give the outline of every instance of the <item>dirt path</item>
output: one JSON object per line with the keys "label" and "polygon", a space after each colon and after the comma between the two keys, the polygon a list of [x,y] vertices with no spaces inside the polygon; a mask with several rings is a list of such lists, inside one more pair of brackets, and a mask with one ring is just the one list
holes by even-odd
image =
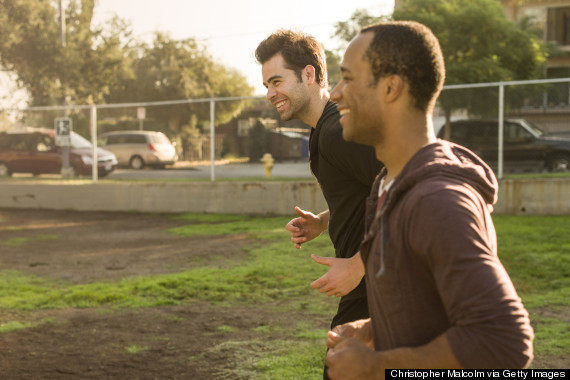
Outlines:
{"label": "dirt path", "polygon": [[[264,352],[263,342],[273,339],[289,339],[278,331],[261,336],[253,330],[262,326],[288,326],[292,320],[311,320],[324,329],[331,323],[328,318],[294,312],[285,313],[271,310],[266,306],[246,306],[226,308],[202,302],[179,306],[170,306],[141,309],[101,309],[42,310],[31,312],[0,311],[0,325],[15,321],[33,323],[48,321],[35,327],[0,334],[0,380],[43,379],[249,379],[249,375],[232,371],[248,351]],[[247,258],[242,248],[252,242],[239,235],[187,238],[171,235],[165,230],[188,223],[171,219],[166,215],[152,214],[0,209],[0,271],[11,270],[80,284],[113,280],[134,276],[176,272],[204,265],[223,266],[226,258]],[[536,357],[533,364],[537,368],[568,368],[568,357]],[[221,326],[232,326],[231,341],[251,346],[228,347],[226,343],[230,339]],[[559,320],[568,310],[563,310],[555,315]],[[547,317],[552,310],[538,312]],[[18,239],[29,239],[23,244],[17,244]]]}
{"label": "dirt path", "polygon": [[[190,305],[118,310],[96,309],[42,310],[31,313],[0,310],[0,325],[14,321],[28,322],[49,321],[37,327],[0,334],[0,379],[230,379],[243,378],[229,371],[235,366],[236,353],[222,348],[227,336],[219,330],[219,326],[233,326],[232,340],[249,341],[255,337],[254,328],[266,325],[286,325],[292,317],[312,319],[316,317],[273,312],[261,307],[240,307],[224,308],[201,302]],[[124,277],[174,272],[210,263],[219,267],[227,257],[235,258],[246,255],[241,248],[250,242],[239,236],[184,238],[167,234],[166,229],[188,223],[169,219],[166,215],[149,214],[0,209],[0,266],[0,270],[12,269],[39,276],[65,280],[77,284],[119,279]],[[15,239],[31,239],[24,244],[5,245]],[[329,322],[324,318],[320,321],[325,327]],[[267,335],[266,339],[280,337]]]}

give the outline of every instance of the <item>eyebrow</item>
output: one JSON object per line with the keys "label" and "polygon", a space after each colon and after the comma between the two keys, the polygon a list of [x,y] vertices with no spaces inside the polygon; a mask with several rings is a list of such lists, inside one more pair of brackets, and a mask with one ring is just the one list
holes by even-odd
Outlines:
{"label": "eyebrow", "polygon": [[350,73],[351,71],[347,68],[343,66],[341,66],[340,69],[341,72],[346,73]]}
{"label": "eyebrow", "polygon": [[276,79],[279,79],[283,77],[280,75],[275,75],[271,77],[267,80],[268,81],[263,83],[265,87]]}

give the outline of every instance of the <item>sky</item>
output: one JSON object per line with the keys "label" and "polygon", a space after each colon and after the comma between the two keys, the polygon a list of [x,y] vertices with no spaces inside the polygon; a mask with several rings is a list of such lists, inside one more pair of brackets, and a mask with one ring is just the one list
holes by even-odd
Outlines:
{"label": "sky", "polygon": [[337,48],[339,42],[331,38],[336,22],[347,21],[356,9],[365,9],[375,16],[391,14],[394,6],[394,0],[332,0],[328,1],[302,0],[290,0],[277,2],[262,0],[97,0],[93,22],[102,23],[109,19],[115,14],[130,23],[136,38],[150,42],[154,31],[168,32],[173,39],[195,38],[206,46],[209,52],[217,61],[225,66],[235,68],[244,75],[255,89],[256,96],[266,94],[261,79],[261,68],[254,60],[254,51],[258,44],[273,31],[282,28],[299,29],[314,36],[328,49]]}

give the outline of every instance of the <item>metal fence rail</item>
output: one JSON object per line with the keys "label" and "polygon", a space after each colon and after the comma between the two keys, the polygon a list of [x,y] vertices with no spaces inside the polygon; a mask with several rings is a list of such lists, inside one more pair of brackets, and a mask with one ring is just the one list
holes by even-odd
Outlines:
{"label": "metal fence rail", "polygon": [[[5,109],[0,111],[18,113],[22,115],[28,115],[28,119],[33,120],[32,114],[44,112],[84,112],[83,119],[88,120],[88,128],[83,129],[90,134],[93,147],[94,162],[96,163],[98,127],[107,119],[132,118],[132,109],[143,107],[167,114],[169,112],[182,114],[181,107],[187,115],[197,111],[189,107],[209,104],[209,134],[204,124],[204,141],[209,140],[209,147],[200,147],[201,151],[209,153],[211,181],[215,181],[215,158],[220,155],[219,149],[224,151],[223,144],[234,145],[233,149],[243,153],[243,144],[248,145],[250,149],[255,142],[250,132],[254,123],[251,115],[243,112],[237,119],[242,118],[236,123],[237,136],[226,136],[226,140],[220,141],[216,135],[216,121],[217,103],[222,110],[225,103],[248,100],[259,101],[267,106],[267,110],[258,112],[256,117],[263,118],[266,126],[269,130],[278,132],[280,138],[290,138],[293,153],[271,152],[275,156],[291,157],[297,155],[301,156],[299,144],[304,144],[302,136],[307,136],[310,129],[306,126],[282,124],[278,115],[269,102],[263,101],[264,96],[247,96],[243,97],[228,97],[128,103],[49,106],[33,107],[21,109]],[[570,78],[481,83],[443,86],[442,96],[451,92],[459,98],[464,94],[465,104],[455,105],[454,111],[451,115],[452,119],[486,116],[498,119],[498,138],[497,177],[503,178],[504,120],[506,116],[533,117],[533,120],[547,120],[554,115],[560,128],[570,131]],[[442,106],[439,101],[434,116],[438,124],[436,128],[442,126]],[[510,99],[505,90],[515,88],[524,89],[524,95],[511,95],[518,103]],[[479,106],[479,111],[473,111],[473,104],[488,99],[488,105]],[[92,177],[93,183],[97,183],[97,168],[94,164]],[[274,144],[283,148],[283,139]],[[484,93],[469,94],[469,91],[484,91]],[[205,116],[205,108],[199,110]],[[262,116],[272,111],[274,114]],[[485,115],[482,114],[480,108],[484,110]],[[202,116],[203,121],[208,117]],[[240,145],[239,149],[234,146]]]}

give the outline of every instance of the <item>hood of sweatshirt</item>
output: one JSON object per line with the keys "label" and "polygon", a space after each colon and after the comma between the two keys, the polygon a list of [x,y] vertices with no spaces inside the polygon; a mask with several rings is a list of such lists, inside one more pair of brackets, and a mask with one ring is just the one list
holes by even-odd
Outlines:
{"label": "hood of sweatshirt", "polygon": [[[438,141],[423,147],[413,156],[394,180],[393,184],[387,194],[381,209],[375,215],[367,215],[367,231],[361,249],[363,260],[366,263],[368,257],[363,246],[370,242],[379,231],[382,235],[381,256],[381,265],[376,277],[381,277],[384,272],[385,245],[389,235],[388,216],[401,199],[412,189],[424,182],[436,178],[448,178],[454,181],[464,183],[479,193],[491,211],[498,198],[498,182],[492,170],[482,159],[465,147],[443,140]],[[376,205],[380,179],[386,173],[384,168],[376,180],[367,202],[372,204],[372,208]]]}
{"label": "hood of sweatshirt", "polygon": [[406,192],[420,183],[433,177],[445,177],[464,182],[469,185],[478,192],[490,207],[497,202],[498,194],[498,182],[491,168],[480,158],[468,149],[462,146],[443,140],[439,140],[434,143],[426,146],[419,150],[405,166],[401,173],[395,178],[394,183],[385,201],[382,214],[389,213],[391,209]]}

